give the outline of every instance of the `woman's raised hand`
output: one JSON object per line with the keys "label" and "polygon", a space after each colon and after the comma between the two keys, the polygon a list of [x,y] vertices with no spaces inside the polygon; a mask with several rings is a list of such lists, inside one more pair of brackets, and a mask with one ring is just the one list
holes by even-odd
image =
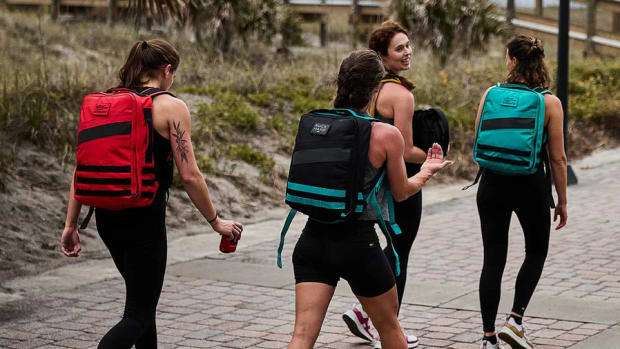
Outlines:
{"label": "woman's raised hand", "polygon": [[449,165],[453,163],[453,161],[444,160],[443,151],[440,145],[435,142],[432,147],[428,149],[426,161],[421,165],[421,170],[428,171],[431,175],[439,171]]}

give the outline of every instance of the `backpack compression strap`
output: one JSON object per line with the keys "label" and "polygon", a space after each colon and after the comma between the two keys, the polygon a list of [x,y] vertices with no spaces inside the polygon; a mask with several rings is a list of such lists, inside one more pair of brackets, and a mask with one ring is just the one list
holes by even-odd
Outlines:
{"label": "backpack compression strap", "polygon": [[282,261],[281,256],[284,244],[285,237],[287,232],[288,231],[293,219],[295,216],[297,211],[295,209],[291,209],[285,221],[285,223],[283,227],[281,232],[280,241],[277,254],[277,266],[282,269]]}
{"label": "backpack compression strap", "polygon": [[[391,236],[384,219],[382,211],[377,200],[376,193],[381,186],[384,178],[386,171],[384,171],[375,186],[371,191],[367,199],[373,208],[377,217],[380,227],[386,238],[391,247],[395,257],[395,275],[398,276],[400,275],[400,260],[398,254],[395,249]],[[401,234],[402,232],[396,223],[391,224],[391,226],[394,230],[394,233],[397,235]],[[389,190],[387,190],[386,193],[391,199],[391,191],[388,195]],[[393,213],[393,209],[392,208],[392,213],[390,213],[390,217]],[[388,205],[388,209],[390,212],[389,203]],[[396,229],[394,229],[395,225]]]}
{"label": "backpack compression strap", "polygon": [[87,226],[91,218],[94,211],[94,207],[90,205],[89,210],[86,216],[79,227],[79,229],[85,229]]}

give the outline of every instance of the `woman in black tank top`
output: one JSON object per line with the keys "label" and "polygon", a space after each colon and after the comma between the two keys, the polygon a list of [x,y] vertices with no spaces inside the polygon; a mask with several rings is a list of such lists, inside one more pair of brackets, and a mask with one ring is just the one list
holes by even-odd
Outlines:
{"label": "woman in black tank top", "polygon": [[[126,303],[122,319],[106,333],[99,343],[99,348],[130,348],[134,345],[138,348],[157,348],[156,309],[163,285],[167,254],[166,227],[165,223],[167,195],[172,179],[172,162],[174,157],[186,190],[194,204],[216,232],[230,239],[238,239],[242,230],[242,224],[219,218],[211,202],[206,184],[196,164],[190,139],[189,114],[185,103],[169,94],[162,94],[154,97],[152,105],[152,119],[154,131],[154,146],[155,179],[160,184],[154,200],[150,206],[114,211],[96,208],[97,229],[126,285]],[[173,83],[175,72],[179,64],[179,57],[175,49],[168,43],[162,40],[152,40],[135,43],[120,74],[121,86],[139,93],[148,88],[167,90]],[[74,199],[72,181],[69,196],[66,222],[61,241],[61,252],[70,257],[77,257],[81,249],[77,225],[81,204]]]}

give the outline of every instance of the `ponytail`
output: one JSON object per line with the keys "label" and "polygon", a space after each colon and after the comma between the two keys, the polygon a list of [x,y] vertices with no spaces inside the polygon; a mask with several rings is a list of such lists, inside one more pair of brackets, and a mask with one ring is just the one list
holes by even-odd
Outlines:
{"label": "ponytail", "polygon": [[173,46],[166,41],[158,39],[136,42],[130,51],[124,66],[120,70],[119,75],[120,83],[119,87],[129,88],[133,89],[142,86],[147,82],[149,78],[154,78],[158,70],[166,65],[170,64],[173,72],[178,68],[180,61],[179,55]]}
{"label": "ponytail", "polygon": [[531,88],[540,87],[548,90],[550,81],[548,70],[544,61],[545,56],[544,52],[544,48],[541,40],[537,38],[520,35],[512,39],[507,45],[508,56],[511,58],[516,58],[517,62],[516,66],[508,73],[507,83],[521,83],[525,84]]}
{"label": "ponytail", "polygon": [[337,82],[337,91],[334,103],[334,108],[351,108],[361,110],[365,108],[369,103],[374,90],[379,84],[385,73],[382,62],[377,53],[371,50],[361,50],[352,52],[342,61],[339,72]]}

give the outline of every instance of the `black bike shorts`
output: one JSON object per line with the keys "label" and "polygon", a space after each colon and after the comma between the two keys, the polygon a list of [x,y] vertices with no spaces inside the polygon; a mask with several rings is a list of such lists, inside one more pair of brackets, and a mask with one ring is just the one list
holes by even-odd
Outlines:
{"label": "black bike shorts", "polygon": [[355,295],[365,297],[373,297],[378,296],[390,290],[395,284],[395,280],[387,259],[381,248],[373,223],[368,221],[360,221],[335,224],[324,224],[309,219],[297,243],[293,253],[293,264],[296,283],[309,282],[315,282],[324,283],[335,287],[340,278],[346,279]]}

